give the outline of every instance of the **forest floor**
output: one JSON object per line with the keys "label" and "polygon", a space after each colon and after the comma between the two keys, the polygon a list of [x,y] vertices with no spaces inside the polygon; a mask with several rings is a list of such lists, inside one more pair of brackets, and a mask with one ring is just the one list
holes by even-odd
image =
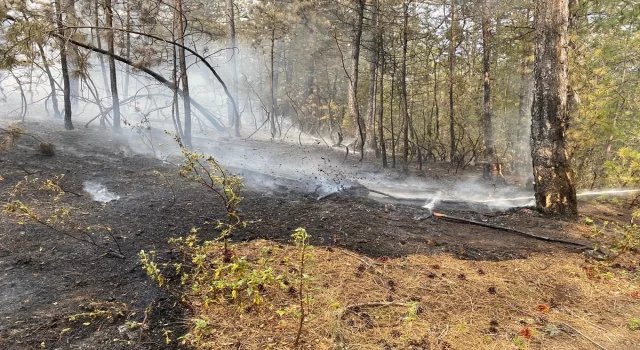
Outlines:
{"label": "forest floor", "polygon": [[[481,184],[481,169],[472,166],[456,174],[447,164],[427,164],[429,170],[407,178],[351,155],[319,145],[232,139],[215,140],[197,139],[193,142],[245,178],[241,215],[250,225],[232,235],[238,252],[250,253],[268,246],[295,253],[290,235],[300,226],[312,234],[313,264],[309,269],[318,290],[303,338],[304,348],[395,349],[543,348],[548,349],[631,349],[640,344],[640,265],[637,251],[630,251],[613,262],[595,260],[580,246],[537,239],[502,230],[438,218],[416,203],[372,196],[361,183],[384,189],[397,182],[411,196],[422,181],[440,189],[471,179],[474,185]],[[181,259],[168,239],[184,236],[195,226],[203,239],[215,239],[218,234],[213,223],[223,218],[223,206],[203,189],[177,175],[179,160],[142,145],[149,138],[114,136],[101,130],[81,129],[71,131],[29,122],[24,129],[57,147],[54,157],[36,152],[38,141],[24,134],[9,151],[0,151],[0,204],[21,200],[44,221],[58,208],[70,208],[69,217],[50,226],[71,228],[66,233],[78,234],[76,228],[92,227],[91,236],[101,248],[75,240],[40,223],[1,213],[0,222],[0,349],[168,349],[184,347],[178,337],[193,329],[192,318],[205,318],[184,306],[179,296],[151,281],[139,262],[138,251],[156,251],[158,260],[168,262]],[[487,224],[593,246],[593,225],[584,224],[587,217],[599,225],[606,221],[623,226],[631,222],[632,210],[625,199],[580,201],[580,219],[570,222],[540,216],[530,209],[465,204],[460,198],[471,198],[479,191],[471,187],[453,200],[435,204],[435,211]],[[218,335],[201,347],[245,349],[288,348],[294,332],[280,328],[274,311],[251,331],[241,325],[251,314],[234,317],[231,334]],[[16,183],[28,179],[49,179],[64,174],[58,184],[66,193],[59,197],[33,182],[14,192]],[[95,202],[84,189],[87,181],[101,184],[120,198],[106,203]],[[482,185],[490,191],[516,195],[526,192],[517,186]],[[336,319],[322,313],[334,308],[341,316]],[[625,239],[608,237],[611,248]],[[212,321],[225,324],[218,314]]]}

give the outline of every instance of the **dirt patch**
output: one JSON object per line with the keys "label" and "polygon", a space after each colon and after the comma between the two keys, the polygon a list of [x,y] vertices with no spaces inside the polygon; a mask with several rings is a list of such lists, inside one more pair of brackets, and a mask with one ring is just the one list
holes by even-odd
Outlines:
{"label": "dirt patch", "polygon": [[[177,176],[176,159],[160,159],[138,154],[140,145],[102,131],[88,130],[69,131],[31,124],[26,128],[56,147],[54,156],[44,156],[36,151],[37,142],[28,138],[19,140],[12,151],[0,153],[0,204],[15,199],[9,195],[12,186],[26,177],[45,179],[64,173],[60,186],[67,192],[58,202],[38,191],[25,195],[23,201],[37,210],[45,211],[55,205],[71,206],[73,219],[86,225],[108,225],[117,241],[102,240],[101,244],[120,248],[126,259],[118,259],[90,246],[60,235],[41,225],[30,223],[22,225],[4,215],[0,223],[0,284],[6,286],[0,296],[0,347],[4,349],[59,348],[168,349],[179,347],[177,337],[184,333],[188,314],[179,301],[152,283],[141,268],[136,255],[141,250],[157,250],[159,258],[166,261],[176,258],[166,240],[183,235],[193,227],[201,227],[202,239],[216,238],[215,221],[223,216],[221,205],[198,188]],[[280,165],[296,164],[298,175],[284,178],[277,170],[278,162],[273,163],[273,172],[247,174],[241,213],[251,224],[231,238],[237,242],[262,238],[288,244],[293,229],[302,226],[313,236],[312,245],[344,248],[372,258],[448,253],[460,259],[498,261],[525,258],[532,254],[574,253],[576,247],[545,242],[482,227],[439,220],[425,216],[425,210],[416,205],[384,203],[359,194],[350,182],[373,173],[394,179],[400,176],[369,163],[359,164],[356,157],[343,160],[345,154],[323,148],[262,141],[228,141],[215,142],[212,156],[240,145],[251,150],[241,161],[229,164],[237,169],[271,153],[276,155]],[[543,218],[528,210],[480,212],[455,207],[444,210],[450,214],[556,237],[584,239],[587,232],[578,228],[580,224]],[[119,200],[103,204],[93,201],[83,189],[85,181],[95,181],[119,196]],[[444,165],[434,165],[429,177],[453,178]],[[623,212],[622,219],[629,215],[628,209],[615,209]],[[478,169],[472,169],[472,177],[481,174]],[[335,188],[343,191],[327,196]]]}

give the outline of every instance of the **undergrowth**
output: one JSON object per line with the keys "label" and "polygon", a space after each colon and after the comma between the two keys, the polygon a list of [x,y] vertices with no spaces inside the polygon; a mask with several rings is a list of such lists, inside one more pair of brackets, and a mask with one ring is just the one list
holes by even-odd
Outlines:
{"label": "undergrowth", "polygon": [[[193,228],[188,235],[168,240],[181,254],[181,260],[168,263],[158,263],[156,251],[139,251],[139,259],[150,278],[161,286],[174,287],[181,295],[181,300],[195,313],[189,332],[179,338],[183,343],[200,348],[205,347],[217,348],[211,344],[211,339],[215,339],[217,318],[228,317],[240,323],[246,313],[259,309],[284,319],[289,315],[298,319],[292,347],[299,348],[305,320],[309,313],[308,308],[311,301],[304,289],[311,278],[304,272],[310,258],[309,234],[302,228],[296,229],[292,236],[297,248],[297,257],[284,256],[277,260],[273,257],[274,248],[266,248],[256,254],[246,255],[238,254],[230,242],[230,237],[235,230],[246,227],[247,223],[240,218],[238,209],[242,199],[240,192],[243,185],[239,176],[227,173],[213,157],[194,152],[186,148],[178,136],[174,138],[182,150],[183,165],[178,174],[189,181],[203,186],[212,196],[224,205],[226,217],[215,226],[219,233],[216,240],[200,240],[199,229]],[[297,302],[278,309],[268,298],[279,291],[294,298]],[[224,309],[224,315],[210,311],[220,306]],[[169,284],[169,280],[180,283]]]}
{"label": "undergrowth", "polygon": [[[120,258],[125,258],[118,242],[114,236],[111,227],[104,225],[86,225],[75,221],[72,214],[76,211],[73,207],[63,205],[60,200],[68,193],[60,186],[65,174],[61,174],[48,179],[42,179],[35,177],[25,176],[23,180],[17,182],[9,192],[10,201],[4,204],[2,208],[2,214],[17,219],[17,225],[25,225],[31,223],[44,227],[58,235],[66,237],[82,243],[88,244],[103,251],[107,254]],[[48,200],[47,206],[41,206],[42,202]],[[116,247],[110,246],[112,243]]]}

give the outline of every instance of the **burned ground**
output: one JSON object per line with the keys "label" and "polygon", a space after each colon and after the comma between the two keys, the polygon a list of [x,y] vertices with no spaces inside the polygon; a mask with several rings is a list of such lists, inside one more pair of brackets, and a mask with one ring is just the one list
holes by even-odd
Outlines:
{"label": "burned ground", "polygon": [[[0,347],[4,349],[56,348],[89,349],[108,347],[114,349],[154,349],[179,347],[177,337],[185,332],[185,320],[190,312],[174,297],[149,280],[137,258],[139,250],[155,250],[162,261],[181,258],[167,243],[169,238],[184,235],[193,227],[201,228],[202,239],[216,238],[215,221],[223,216],[221,204],[197,186],[177,176],[177,161],[170,157],[162,160],[132,152],[131,143],[96,130],[63,131],[55,128],[42,131],[42,126],[32,124],[25,127],[56,146],[55,156],[38,154],[36,141],[24,136],[10,152],[0,152],[0,203],[7,203],[14,199],[10,194],[13,185],[25,177],[45,179],[64,173],[60,186],[67,192],[58,202],[40,191],[24,194],[22,200],[37,211],[46,212],[52,204],[70,206],[74,220],[85,225],[108,225],[119,243],[105,242],[112,248],[120,247],[124,260],[89,245],[77,242],[36,223],[20,224],[17,220],[4,215],[0,217],[0,320]],[[403,178],[369,163],[359,163],[356,156],[344,159],[344,153],[317,146],[305,146],[265,141],[226,141],[216,141],[211,153],[214,157],[241,143],[255,152],[243,161],[251,163],[254,157],[274,155],[283,167],[296,162],[302,157],[313,159],[316,163],[331,164],[333,171],[317,167],[317,175],[329,180],[337,194],[309,180],[308,170],[298,176],[283,177],[275,172],[258,173],[235,162],[230,167],[246,176],[246,184],[240,209],[249,226],[232,237],[236,242],[261,238],[288,244],[292,230],[304,226],[312,236],[312,245],[345,248],[373,258],[402,256],[410,254],[451,254],[459,259],[500,260],[525,258],[532,253],[577,252],[576,246],[541,241],[490,228],[436,219],[418,205],[377,201],[367,196],[366,190],[353,183],[368,174],[377,174],[395,182]],[[552,237],[585,241],[586,230],[576,223],[544,218],[527,209],[505,210],[473,210],[464,206],[449,205],[440,209],[448,214]],[[94,201],[82,188],[86,180],[98,181],[120,196],[119,200],[103,204]],[[603,215],[611,219],[629,219],[629,209],[583,203],[583,212],[590,216]],[[446,165],[432,165],[426,176],[455,181],[457,176],[447,171]],[[463,175],[479,177],[482,170],[470,168]],[[143,323],[143,328],[128,327],[126,321]]]}

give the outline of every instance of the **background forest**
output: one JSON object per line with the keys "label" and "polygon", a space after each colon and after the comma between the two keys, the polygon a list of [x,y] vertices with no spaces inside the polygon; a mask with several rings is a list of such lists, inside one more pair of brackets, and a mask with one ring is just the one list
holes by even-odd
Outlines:
{"label": "background forest", "polygon": [[[189,142],[192,130],[205,131],[213,126],[246,137],[260,129],[276,139],[302,131],[326,142],[363,150],[364,157],[379,157],[385,165],[407,169],[410,163],[421,168],[423,161],[450,161],[459,166],[486,160],[503,163],[505,168],[525,175],[531,172],[529,140],[533,79],[534,5],[533,1],[394,1],[366,0],[332,1],[245,1],[241,0],[207,1],[176,0],[160,1],[63,0],[55,1],[5,1],[0,7],[3,22],[0,46],[3,98],[21,105],[17,109],[7,108],[5,115],[26,116],[28,109],[55,118],[66,116],[67,128],[94,121],[104,127],[167,125]],[[637,122],[640,99],[640,4],[632,0],[575,1],[571,4],[569,45],[570,107],[569,144],[578,188],[633,186],[640,182],[640,126]]]}

